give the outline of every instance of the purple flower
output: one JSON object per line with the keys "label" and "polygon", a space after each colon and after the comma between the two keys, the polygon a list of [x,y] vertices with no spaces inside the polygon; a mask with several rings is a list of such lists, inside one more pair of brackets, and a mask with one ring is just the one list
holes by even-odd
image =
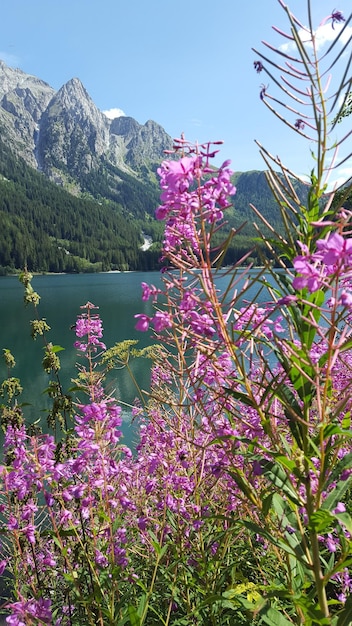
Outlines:
{"label": "purple flower", "polygon": [[330,18],[332,21],[332,26],[333,30],[334,28],[335,23],[345,22],[345,18],[343,17],[342,12],[335,9],[334,9],[330,17]]}
{"label": "purple flower", "polygon": [[52,624],[53,617],[51,611],[51,603],[50,599],[46,600],[40,597],[39,600],[32,599],[15,602],[8,605],[12,613],[11,615],[6,618],[6,623],[12,626],[26,626],[26,624],[33,623],[33,619],[39,620],[41,623],[48,624]]}
{"label": "purple flower", "polygon": [[307,287],[309,292],[312,293],[318,290],[321,286],[322,282],[321,278],[321,274],[316,267],[311,261],[309,256],[298,256],[293,260],[293,264],[295,269],[297,273],[301,274],[301,276],[294,277],[293,284],[294,289],[300,290]]}
{"label": "purple flower", "polygon": [[295,123],[295,128],[298,130],[303,130],[305,128],[305,124],[303,120],[300,118],[298,118]]}
{"label": "purple flower", "polygon": [[161,291],[153,285],[148,285],[147,283],[143,282],[141,283],[142,289],[142,300],[144,301],[148,301],[152,296],[154,303],[157,299],[157,295]]}
{"label": "purple flower", "polygon": [[340,590],[337,596],[338,600],[344,604],[352,591],[352,580],[350,576],[349,568],[345,568],[340,572],[338,572],[332,575],[332,579],[337,581],[340,587]]}
{"label": "purple flower", "polygon": [[28,526],[22,529],[23,532],[26,537],[31,544],[33,545],[36,543],[35,534],[35,529],[34,525],[30,524]]}
{"label": "purple flower", "polygon": [[327,265],[333,266],[340,261],[348,265],[352,262],[352,239],[346,239],[338,233],[334,232],[333,234],[330,234],[328,238],[317,241],[317,247],[322,256],[322,261]]}
{"label": "purple flower", "polygon": [[339,502],[338,503],[336,507],[333,511],[334,515],[335,514],[346,512],[346,508],[344,504],[345,503]]}
{"label": "purple flower", "polygon": [[264,100],[264,98],[266,95],[266,91],[268,87],[262,84],[261,87],[260,93],[259,96],[261,100]]}
{"label": "purple flower", "polygon": [[336,552],[339,546],[339,542],[338,539],[333,537],[331,533],[328,533],[327,535],[326,544],[327,548],[331,553]]}
{"label": "purple flower", "polygon": [[137,319],[137,322],[134,329],[144,332],[148,331],[151,319],[151,318],[144,314],[137,314],[133,316]]}
{"label": "purple flower", "polygon": [[159,169],[157,170],[161,180],[160,184],[162,189],[166,189],[169,192],[185,192],[194,178],[197,167],[200,165],[200,161],[199,157],[184,157],[174,161],[164,161]]}
{"label": "purple flower", "polygon": [[297,296],[293,295],[288,295],[281,298],[277,301],[277,305],[281,307],[282,306],[288,306],[296,302],[297,302]]}
{"label": "purple flower", "polygon": [[172,326],[172,322],[170,317],[168,313],[159,311],[157,311],[153,319],[151,320],[154,327],[155,331],[159,333],[160,332],[166,328],[168,328]]}
{"label": "purple flower", "polygon": [[259,460],[254,460],[253,463],[253,472],[254,476],[259,476],[263,474],[263,467],[262,462],[258,461]]}
{"label": "purple flower", "polygon": [[340,303],[341,305],[346,307],[351,308],[352,304],[352,293],[344,291],[342,291],[340,298]]}
{"label": "purple flower", "polygon": [[95,555],[95,561],[99,567],[104,568],[106,568],[107,567],[109,562],[108,561],[107,557],[103,554],[97,549],[96,548]]}
{"label": "purple flower", "polygon": [[189,322],[193,331],[197,334],[201,335],[205,335],[206,337],[210,337],[215,334],[216,330],[212,319],[207,313],[201,314],[196,311],[191,311],[189,314],[187,319]]}
{"label": "purple flower", "polygon": [[99,348],[106,351],[106,347],[104,343],[100,341],[103,335],[103,331],[102,322],[98,314],[91,314],[91,309],[95,309],[99,308],[89,302],[85,306],[80,308],[86,309],[87,313],[82,313],[77,319],[75,326],[75,333],[78,338],[87,337],[86,341],[76,341],[73,346],[85,354],[88,349],[94,352]]}
{"label": "purple flower", "polygon": [[263,65],[260,60],[255,60],[253,64],[255,69],[257,73],[260,73],[263,69]]}

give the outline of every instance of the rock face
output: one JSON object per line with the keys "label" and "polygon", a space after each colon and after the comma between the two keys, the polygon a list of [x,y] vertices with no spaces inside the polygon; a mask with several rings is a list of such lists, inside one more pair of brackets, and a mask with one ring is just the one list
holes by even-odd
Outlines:
{"label": "rock face", "polygon": [[163,157],[163,150],[171,148],[172,140],[157,122],[149,121],[142,125],[131,117],[120,117],[110,121],[96,106],[79,79],[73,78],[60,88],[57,92],[45,82],[18,69],[9,68],[0,60],[0,131],[2,140],[9,144],[14,153],[24,158],[29,165],[41,171],[51,179],[61,184],[97,169],[104,162],[125,171],[137,177],[148,169],[152,169]]}
{"label": "rock face", "polygon": [[27,163],[33,167],[37,167],[35,152],[42,115],[55,92],[47,83],[18,69],[12,69],[0,61],[0,126],[2,139],[10,143],[14,152],[25,159]]}
{"label": "rock face", "polygon": [[107,152],[109,145],[109,121],[97,108],[78,78],[73,78],[68,82],[52,97],[41,118],[37,146],[37,157],[38,167],[44,171],[48,176],[53,177],[56,170],[64,169],[72,176],[76,176],[80,173],[87,173],[96,166],[100,157]]}

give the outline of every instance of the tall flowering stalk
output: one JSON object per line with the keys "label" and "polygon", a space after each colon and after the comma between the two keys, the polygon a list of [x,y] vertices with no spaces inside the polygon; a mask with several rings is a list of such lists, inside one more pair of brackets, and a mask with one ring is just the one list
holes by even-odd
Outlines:
{"label": "tall flowering stalk", "polygon": [[[249,515],[237,514],[252,536],[260,536],[275,553],[282,568],[265,590],[258,584],[256,599],[241,596],[234,585],[222,594],[224,601],[261,615],[265,623],[345,624],[350,615],[352,583],[349,576],[352,522],[347,496],[351,487],[352,459],[350,419],[351,368],[351,260],[350,212],[333,206],[333,194],[325,194],[327,175],[334,169],[337,150],[350,135],[328,142],[334,125],[329,122],[339,104],[339,96],[350,90],[349,63],[331,96],[322,81],[347,50],[347,43],[337,48],[350,23],[336,10],[322,22],[339,32],[320,59],[308,1],[308,28],[303,25],[280,0],[289,20],[290,34],[280,32],[296,50],[292,54],[265,44],[283,59],[282,66],[263,55],[255,64],[256,71],[265,71],[284,95],[284,100],[271,96],[268,87],[262,87],[260,97],[273,113],[303,137],[316,142],[316,171],[312,171],[306,206],[299,200],[288,168],[261,147],[262,154],[269,167],[268,180],[283,215],[284,235],[277,235],[263,218],[272,235],[262,238],[280,271],[274,271],[270,262],[254,273],[239,267],[228,273],[217,269],[228,240],[220,248],[211,244],[223,223],[223,215],[234,194],[228,161],[215,171],[210,164],[216,150],[210,145],[192,146],[182,136],[173,146],[182,158],[164,162],[159,170],[163,200],[155,215],[166,221],[163,251],[166,267],[162,299],[153,287],[143,286],[143,299],[156,299],[155,316],[137,315],[137,328],[144,331],[151,325],[160,340],[171,347],[167,361],[157,364],[158,382],[168,376],[168,384],[174,393],[160,394],[158,384],[154,386],[152,397],[167,408],[169,427],[180,434],[185,418],[188,424],[187,435],[197,445],[199,433],[209,429],[213,439],[204,446],[223,446],[223,459],[219,471],[232,478],[235,508],[242,500],[252,507]],[[266,289],[267,301],[260,305],[252,298],[243,306],[248,289],[257,286],[257,297]],[[297,116],[296,122],[282,116],[277,107]],[[326,165],[330,150],[335,152],[332,164]],[[281,175],[273,170],[280,165]],[[286,103],[291,98],[297,106]]]}
{"label": "tall flowering stalk", "polygon": [[128,565],[125,546],[128,533],[120,516],[130,505],[119,466],[122,457],[131,452],[120,444],[121,410],[112,397],[105,397],[102,385],[102,376],[98,372],[96,359],[105,348],[102,338],[102,323],[96,312],[96,307],[88,302],[77,321],[75,347],[88,363],[79,367],[80,389],[84,389],[88,401],[77,406],[69,446],[64,446],[58,461],[54,439],[51,435],[28,435],[23,423],[19,427],[7,426],[4,447],[5,463],[0,470],[2,531],[7,554],[4,564],[15,574],[15,602],[8,604],[12,614],[6,619],[9,624],[51,623],[60,624],[115,624],[118,613],[120,579],[129,576],[123,573]]}

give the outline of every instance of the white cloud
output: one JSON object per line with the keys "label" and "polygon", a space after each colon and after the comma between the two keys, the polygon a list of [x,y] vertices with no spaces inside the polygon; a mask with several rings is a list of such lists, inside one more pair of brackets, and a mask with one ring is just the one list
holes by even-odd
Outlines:
{"label": "white cloud", "polygon": [[111,108],[111,109],[103,111],[102,111],[104,115],[110,119],[114,119],[122,116],[126,116],[126,115],[122,109],[116,108]]}
{"label": "white cloud", "polygon": [[345,167],[337,168],[336,172],[332,172],[329,181],[328,189],[331,190],[345,184],[352,176],[352,166]]}
{"label": "white cloud", "polygon": [[7,65],[11,67],[17,68],[20,66],[20,62],[19,58],[15,55],[0,50],[0,60],[1,60]]}
{"label": "white cloud", "polygon": [[[331,23],[327,23],[317,28],[316,32],[315,30],[316,46],[317,50],[320,50],[326,44],[332,42],[343,28],[343,23],[336,24],[333,30]],[[309,41],[310,37],[308,29],[299,29],[298,34],[302,42],[306,44],[309,48],[313,46]],[[340,38],[340,42],[345,45],[352,33],[352,27],[347,26]],[[284,52],[290,52],[296,48],[296,42],[292,41],[279,46],[279,49]]]}

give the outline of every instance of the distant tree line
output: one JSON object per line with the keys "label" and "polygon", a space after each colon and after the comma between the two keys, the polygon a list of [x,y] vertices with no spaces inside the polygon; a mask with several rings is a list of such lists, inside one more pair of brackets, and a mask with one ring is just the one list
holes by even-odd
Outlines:
{"label": "distant tree line", "polygon": [[[122,271],[133,270],[147,271],[160,269],[160,253],[163,235],[163,224],[154,219],[154,212],[160,201],[160,193],[154,170],[146,171],[143,181],[124,170],[115,167],[102,158],[100,168],[79,176],[80,198],[52,182],[44,175],[31,168],[22,160],[15,157],[9,147],[0,141],[0,274],[9,273],[27,266],[29,270],[40,272],[88,272],[118,270]],[[225,218],[229,228],[240,229],[228,247],[221,262],[225,265],[231,265],[237,262],[251,249],[250,262],[260,264],[267,251],[254,246],[254,239],[257,234],[253,225],[254,216],[249,203],[254,203],[274,229],[280,230],[280,219],[278,207],[274,203],[263,172],[243,172],[235,175],[234,182],[238,188],[233,200],[233,206],[227,210]],[[150,238],[153,242],[148,250],[142,250],[143,239],[142,233]],[[305,201],[306,185],[298,186],[298,195]],[[215,235],[214,242],[220,244]]]}

